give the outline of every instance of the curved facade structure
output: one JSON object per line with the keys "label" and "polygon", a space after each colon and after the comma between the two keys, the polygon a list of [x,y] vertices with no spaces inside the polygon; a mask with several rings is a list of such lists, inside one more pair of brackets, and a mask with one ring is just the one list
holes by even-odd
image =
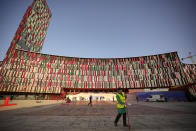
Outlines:
{"label": "curved facade structure", "polygon": [[154,88],[166,88],[174,86],[181,86],[185,85],[189,83],[193,83],[192,79],[187,78],[186,74],[184,72],[183,67],[176,52],[147,56],[138,57],[122,58],[106,58],[108,59],[100,58],[82,58],[59,56],[24,51],[22,50],[15,50],[14,54],[9,60],[6,65],[1,74],[8,79],[7,85],[3,83],[0,88],[1,91],[10,92],[21,92],[44,93],[54,93],[56,94],[61,93],[62,88],[63,89],[116,89],[120,87],[129,89]]}

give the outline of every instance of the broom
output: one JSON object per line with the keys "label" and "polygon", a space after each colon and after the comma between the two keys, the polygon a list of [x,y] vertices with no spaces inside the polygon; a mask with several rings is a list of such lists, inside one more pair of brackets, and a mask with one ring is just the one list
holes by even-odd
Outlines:
{"label": "broom", "polygon": [[128,108],[127,99],[126,100],[126,104],[125,102],[126,106],[126,113],[128,120],[128,127],[130,131],[131,128],[130,121],[128,112]]}

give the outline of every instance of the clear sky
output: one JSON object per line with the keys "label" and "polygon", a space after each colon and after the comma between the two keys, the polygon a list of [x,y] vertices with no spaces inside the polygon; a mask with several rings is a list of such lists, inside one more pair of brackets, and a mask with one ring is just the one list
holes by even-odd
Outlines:
{"label": "clear sky", "polygon": [[[196,0],[47,0],[48,5],[51,10],[52,16],[43,47],[42,53],[58,55],[62,56],[83,57],[108,58],[131,57],[151,55],[177,51],[180,58],[187,57],[189,52],[196,54]],[[6,52],[12,40],[22,18],[26,10],[33,0],[0,0],[0,60],[3,60]],[[192,63],[189,59],[182,61],[186,63]],[[196,62],[196,55],[194,59]]]}

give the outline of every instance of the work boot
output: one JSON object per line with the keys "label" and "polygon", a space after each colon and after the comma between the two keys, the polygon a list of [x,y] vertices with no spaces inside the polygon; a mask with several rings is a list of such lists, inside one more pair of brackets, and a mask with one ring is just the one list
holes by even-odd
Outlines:
{"label": "work boot", "polygon": [[127,127],[129,126],[126,124],[122,126]]}
{"label": "work boot", "polygon": [[117,127],[117,123],[115,122],[114,121],[114,126]]}

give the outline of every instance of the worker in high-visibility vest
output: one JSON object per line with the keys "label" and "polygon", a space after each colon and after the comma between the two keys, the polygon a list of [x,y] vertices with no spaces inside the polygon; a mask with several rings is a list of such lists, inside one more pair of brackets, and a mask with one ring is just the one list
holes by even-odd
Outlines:
{"label": "worker in high-visibility vest", "polygon": [[123,113],[123,126],[127,127],[126,118],[126,98],[125,94],[122,90],[122,88],[118,88],[118,92],[116,94],[117,103],[117,107],[118,113],[114,122],[114,125],[117,126],[118,121]]}

